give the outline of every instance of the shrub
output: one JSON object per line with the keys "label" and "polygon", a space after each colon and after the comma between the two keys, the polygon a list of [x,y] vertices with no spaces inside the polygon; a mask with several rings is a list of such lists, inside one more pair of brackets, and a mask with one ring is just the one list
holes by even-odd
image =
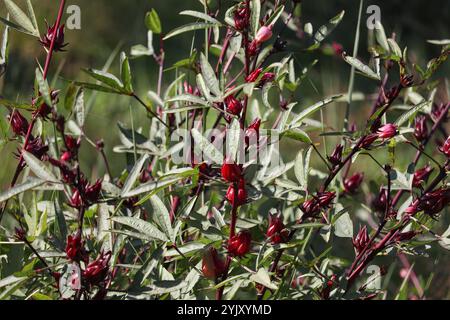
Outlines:
{"label": "shrub", "polygon": [[[61,0],[57,20],[41,36],[30,1],[27,15],[11,0],[4,1],[11,18],[2,18],[5,27],[0,56],[1,74],[8,71],[8,36],[11,28],[38,38],[47,55],[44,65],[37,65],[31,102],[17,102],[3,97],[0,102],[10,115],[2,121],[7,141],[18,145],[17,152],[2,158],[18,163],[10,186],[0,194],[2,229],[0,297],[4,299],[147,299],[379,299],[387,289],[377,285],[379,279],[389,276],[383,266],[369,274],[375,263],[386,264],[398,258],[408,270],[403,279],[411,279],[416,288],[409,293],[423,299],[426,286],[419,281],[406,256],[423,256],[434,242],[449,249],[449,231],[441,235],[433,231],[443,211],[447,211],[450,198],[447,175],[450,165],[450,141],[446,126],[450,104],[436,96],[440,83],[432,77],[449,55],[449,41],[434,41],[443,51],[424,67],[411,63],[393,35],[389,39],[381,25],[371,34],[370,63],[346,53],[340,45],[325,42],[344,17],[343,11],[314,32],[311,24],[301,24],[300,1],[238,0],[227,8],[223,2],[205,3],[203,10],[180,12],[194,21],[164,34],[164,24],[155,10],[149,11],[144,22],[148,29],[148,44],[133,46],[129,54],[120,54],[120,75],[103,70],[85,69],[92,82],[68,81],[66,88],[56,88],[47,81],[52,61],[71,47],[66,42],[62,18],[66,2]],[[353,83],[347,93],[326,97],[312,106],[305,106],[297,99],[314,65],[301,68],[284,33],[294,29],[303,52],[318,53],[329,50],[352,68],[352,82],[367,76],[378,92],[364,125],[352,124]],[[126,96],[138,103],[149,120],[146,128],[120,126],[113,132],[121,136],[122,144],[113,150],[126,156],[127,166],[120,175],[112,175],[104,141],[89,138],[84,130],[86,118],[85,93],[90,91]],[[130,59],[154,59],[160,69],[158,84],[145,98],[134,87]],[[165,41],[190,32],[205,38],[201,45],[194,41],[190,56],[170,67],[166,63]],[[107,170],[104,176],[89,178],[78,161],[83,144],[98,152]],[[332,105],[346,105],[346,115],[338,129],[325,125],[323,115]],[[368,182],[367,174],[355,170],[360,162],[370,163],[379,177]],[[12,275],[7,269],[8,261],[19,261],[23,265]],[[411,151],[415,152],[404,169],[398,157],[407,158]],[[294,162],[287,146],[296,146]],[[369,94],[362,99],[371,104]],[[322,121],[314,120],[320,112]]]}

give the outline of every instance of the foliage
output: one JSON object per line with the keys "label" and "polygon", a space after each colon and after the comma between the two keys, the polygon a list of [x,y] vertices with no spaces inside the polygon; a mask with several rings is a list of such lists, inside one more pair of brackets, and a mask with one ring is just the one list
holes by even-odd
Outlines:
{"label": "foliage", "polygon": [[[17,154],[8,156],[8,161],[18,161],[10,188],[1,192],[0,299],[263,299],[375,299],[388,295],[392,298],[425,297],[431,280],[415,273],[407,256],[430,257],[430,247],[437,245],[449,250],[449,231],[440,234],[434,229],[450,202],[448,182],[450,143],[446,126],[449,108],[447,82],[433,79],[437,70],[446,63],[449,52],[448,41],[433,41],[442,51],[425,66],[410,62],[408,50],[397,43],[395,35],[388,37],[380,23],[370,38],[370,61],[347,53],[335,43],[331,46],[326,42],[346,16],[342,10],[322,26],[302,25],[301,1],[235,1],[228,8],[221,2],[200,1],[198,7],[180,12],[193,22],[168,31],[163,20],[153,8],[145,17],[148,41],[120,54],[118,74],[89,68],[82,70],[92,81],[66,81],[66,88],[57,88],[47,80],[52,59],[70,49],[65,42],[62,16],[66,3],[61,1],[56,22],[41,36],[31,0],[25,12],[12,0],[3,0],[8,12],[0,49],[0,76],[8,70],[8,47],[12,29],[39,38],[48,58],[36,68],[31,102],[18,102],[11,98],[1,98],[0,104],[9,111],[8,119],[1,119],[2,143],[18,144]],[[289,28],[298,35],[304,54],[329,49],[352,69],[352,82],[367,77],[379,91],[364,125],[350,124],[354,95],[352,84],[348,92],[337,92],[308,107],[295,96],[303,90],[317,61],[302,69],[283,33]],[[131,128],[120,123],[110,132],[118,134],[122,143],[113,150],[125,157],[127,165],[119,176],[112,175],[103,140],[93,141],[85,131],[87,108],[85,93],[98,92],[125,97],[137,103],[147,115],[148,127],[136,128],[130,106]],[[133,73],[134,59],[153,59],[160,69],[157,87],[144,93],[138,92]],[[187,33],[195,35],[190,55],[170,66],[166,62],[165,43]],[[96,151],[107,169],[106,175],[90,180],[79,163],[85,145]],[[371,268],[382,259],[399,260],[407,270],[403,285],[392,293],[389,284],[392,270]],[[348,108],[341,128],[332,128],[324,122],[324,113],[344,100]],[[369,182],[362,172],[354,171],[355,163],[368,161],[379,171],[379,179]],[[418,152],[405,169],[398,163],[406,148]],[[296,154],[283,155],[278,146],[294,142]],[[334,150],[327,150],[329,142],[339,140]],[[416,287],[407,292],[409,279]],[[361,98],[370,102],[369,94]]]}

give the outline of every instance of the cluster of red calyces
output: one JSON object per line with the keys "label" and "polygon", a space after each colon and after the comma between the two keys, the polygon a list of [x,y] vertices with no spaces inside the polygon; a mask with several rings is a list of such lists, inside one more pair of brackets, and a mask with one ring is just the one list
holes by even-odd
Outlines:
{"label": "cluster of red calyces", "polygon": [[289,232],[286,228],[280,216],[276,215],[270,215],[269,220],[269,226],[267,230],[266,236],[270,240],[272,244],[278,244],[287,242],[289,237]]}
{"label": "cluster of red calyces", "polygon": [[230,255],[238,257],[242,257],[249,253],[251,248],[251,243],[252,239],[251,234],[249,231],[245,230],[240,232],[234,236],[230,238],[228,245],[228,251]]}
{"label": "cluster of red calyces", "polygon": [[226,264],[224,259],[222,258],[214,247],[208,247],[205,251],[203,255],[202,264],[202,271],[205,277],[209,279],[215,280],[224,275],[226,271]]}
{"label": "cluster of red calyces", "polygon": [[[69,44],[64,43],[64,37],[65,39],[64,30],[65,26],[61,25],[58,29],[56,29],[56,25],[50,26],[49,26],[47,22],[47,33],[40,39],[40,43],[49,51],[53,38],[55,38],[54,42],[54,46],[53,50],[56,52],[61,51]],[[56,35],[55,33],[56,30]]]}
{"label": "cluster of red calyces", "polygon": [[301,219],[306,219],[314,217],[318,214],[323,210],[329,208],[336,196],[336,193],[332,192],[321,192],[314,196],[310,199],[305,201],[301,207],[302,212],[303,211],[304,215]]}

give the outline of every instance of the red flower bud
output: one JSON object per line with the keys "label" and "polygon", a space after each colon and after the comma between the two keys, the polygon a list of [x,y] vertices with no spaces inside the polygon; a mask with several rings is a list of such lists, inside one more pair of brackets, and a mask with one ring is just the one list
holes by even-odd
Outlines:
{"label": "red flower bud", "polygon": [[257,143],[256,144],[259,142],[260,133],[261,119],[258,118],[250,125],[246,131],[245,136],[245,141],[247,149],[251,144]]}
{"label": "red flower bud", "polygon": [[344,187],[346,192],[349,193],[355,193],[362,183],[364,178],[364,174],[360,173],[358,173],[349,178],[344,181]]}
{"label": "red flower bud", "polygon": [[98,201],[102,187],[102,182],[101,180],[97,180],[95,184],[93,185],[88,186],[85,191],[85,195],[87,200],[92,203],[96,203]]}
{"label": "red flower bud", "polygon": [[343,146],[339,144],[336,147],[332,154],[328,157],[329,162],[334,166],[336,166],[340,165],[342,160]]}
{"label": "red flower bud", "polygon": [[251,246],[251,235],[249,231],[242,231],[230,239],[228,246],[228,250],[231,255],[233,256],[242,257],[246,255],[250,250]]}
{"label": "red flower bud", "polygon": [[324,192],[318,194],[318,202],[321,208],[328,208],[331,204],[334,199],[335,199],[336,195],[336,193],[334,192]]}
{"label": "red flower bud", "polygon": [[358,254],[367,246],[370,240],[366,225],[365,227],[361,229],[357,235],[353,240],[353,245],[355,249],[355,252]]}
{"label": "red flower bud", "polygon": [[240,166],[236,164],[230,164],[226,162],[225,162],[222,167],[221,172],[222,178],[228,182],[232,183],[239,182],[242,177],[242,170]]}
{"label": "red flower bud", "polygon": [[249,20],[250,16],[246,6],[241,7],[243,8],[237,8],[234,13],[234,21],[236,30],[241,31],[245,30],[249,25]]}
{"label": "red flower bud", "polygon": [[[64,43],[64,25],[61,25],[56,32],[54,46],[54,51],[56,52],[60,51],[64,51],[63,49],[68,45]],[[50,27],[46,21],[47,27],[47,33],[40,39],[40,43],[47,49],[50,49],[51,43],[55,32],[56,24]]]}
{"label": "red flower bud", "polygon": [[376,140],[378,139],[379,135],[375,133],[373,133],[364,138],[364,139],[361,144],[361,148],[365,149],[369,149]]}
{"label": "red flower bud", "polygon": [[264,26],[262,27],[261,27],[257,34],[255,38],[255,41],[258,43],[262,43],[267,41],[272,37],[273,33],[272,31],[273,27],[274,26]]}
{"label": "red flower bud", "polygon": [[449,136],[446,141],[440,149],[441,152],[445,155],[450,158],[450,136]]}
{"label": "red flower bud", "polygon": [[289,233],[280,217],[273,215],[272,214],[269,218],[269,226],[266,234],[267,238],[269,238],[272,244],[276,244],[285,243],[288,239],[288,235]]}
{"label": "red flower bud", "polygon": [[20,136],[26,136],[27,134],[29,125],[27,120],[23,117],[19,111],[14,110],[8,117],[8,119],[10,123],[11,128],[15,135]]}
{"label": "red flower bud", "polygon": [[109,270],[109,262],[111,258],[112,253],[110,252],[105,253],[102,251],[100,255],[97,259],[87,266],[86,270],[83,273],[83,278],[91,285],[98,285],[106,280]]}
{"label": "red flower bud", "polygon": [[419,211],[424,211],[424,213],[430,216],[434,216],[438,214],[445,208],[450,204],[450,189],[443,189],[443,188],[427,194],[423,196],[419,203],[418,208]]}
{"label": "red flower bud", "polygon": [[205,277],[214,280],[222,276],[226,271],[226,265],[224,259],[220,257],[217,251],[214,247],[209,247],[205,252],[203,256],[202,263],[202,271]]}
{"label": "red flower bud", "polygon": [[247,52],[250,57],[252,57],[256,55],[260,48],[260,44],[255,40],[249,44],[247,48]]}
{"label": "red flower bud", "polygon": [[343,47],[340,43],[334,42],[332,44],[332,48],[334,52],[337,56],[342,56],[342,55],[344,51]]}
{"label": "red flower bud", "polygon": [[61,156],[60,160],[63,162],[69,162],[72,158],[72,154],[70,152],[66,151],[67,152],[64,152]]}
{"label": "red flower bud", "polygon": [[251,83],[255,82],[258,79],[262,72],[262,68],[259,68],[254,71],[248,76],[245,78],[246,82]]}
{"label": "red flower bud", "polygon": [[429,178],[433,171],[433,169],[431,166],[427,166],[415,172],[413,180],[413,187],[418,188],[419,188],[423,185],[422,184],[427,182]]}
{"label": "red flower bud", "polygon": [[72,261],[78,262],[83,261],[87,263],[89,258],[88,257],[87,252],[85,251],[83,242],[80,235],[76,234],[78,235],[69,235],[67,240],[67,244],[65,250],[68,259]]}
{"label": "red flower bud", "polygon": [[233,96],[228,96],[225,100],[225,101],[227,108],[227,112],[233,115],[238,116],[239,116],[243,108],[242,103],[237,99]]}
{"label": "red flower bud", "polygon": [[381,127],[378,131],[378,138],[385,140],[388,140],[396,136],[398,131],[398,127],[396,125],[392,124],[386,124],[385,126]]}
{"label": "red flower bud", "polygon": [[418,142],[423,142],[428,136],[428,131],[427,120],[426,116],[418,116],[415,123],[415,128],[414,135]]}
{"label": "red flower bud", "polygon": [[[245,187],[245,183],[244,179],[241,179],[240,183],[239,181],[237,200],[237,206],[241,206],[246,204],[248,195]],[[235,190],[234,185],[230,185],[227,192],[226,197],[226,198],[234,207],[235,195]]]}

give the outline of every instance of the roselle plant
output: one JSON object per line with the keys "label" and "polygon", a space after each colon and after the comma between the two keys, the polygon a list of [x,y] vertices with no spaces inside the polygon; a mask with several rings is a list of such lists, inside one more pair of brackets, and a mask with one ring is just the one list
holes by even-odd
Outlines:
{"label": "roselle plant", "polygon": [[[436,229],[450,202],[450,190],[447,178],[450,167],[449,106],[447,80],[433,78],[448,58],[449,41],[432,41],[441,48],[441,54],[426,63],[411,63],[406,45],[396,41],[395,33],[390,38],[380,23],[370,33],[368,60],[346,52],[340,44],[329,44],[330,36],[346,15],[343,11],[315,30],[311,23],[303,24],[301,1],[285,0],[199,1],[192,9],[179,14],[192,18],[192,23],[168,31],[155,9],[148,11],[145,20],[148,42],[125,49],[120,55],[120,74],[94,69],[82,70],[92,81],[67,80],[63,75],[59,85],[48,83],[50,67],[71,48],[64,26],[65,0],[54,1],[55,16],[37,22],[31,0],[26,1],[27,11],[12,0],[2,0],[9,15],[0,19],[4,27],[0,53],[1,77],[8,73],[8,46],[17,31],[30,35],[30,41],[39,41],[46,59],[37,63],[33,91],[13,97],[1,97],[0,104],[7,113],[1,120],[6,143],[15,144],[17,151],[1,158],[17,165],[9,187],[1,191],[0,299],[259,299],[373,299],[391,297],[392,293],[373,284],[388,277],[385,266],[398,261],[408,270],[401,292],[411,278],[419,299],[427,295],[408,259],[424,255],[436,243],[448,251],[450,234]],[[331,47],[341,62],[351,68],[351,84],[367,76],[377,92],[375,99],[366,94],[363,99],[373,106],[363,124],[350,123],[354,112],[353,87],[308,106],[298,99],[315,64],[299,67],[298,54],[319,53],[325,47]],[[94,92],[124,96],[143,108],[139,111],[149,119],[143,129],[121,124],[109,133],[120,136],[121,145],[114,147],[87,135],[85,96]],[[146,92],[138,92],[132,69],[134,59],[151,59],[159,68],[158,82]],[[166,62],[166,43],[182,35],[194,35],[189,56],[171,66]],[[79,161],[83,152],[95,152],[104,163],[105,174],[92,177]],[[347,106],[341,129],[324,124],[323,114],[336,105]],[[125,155],[128,164],[120,174],[113,174],[108,154],[113,151]],[[358,164],[369,163],[379,176],[371,182]],[[294,31],[302,48],[300,53],[285,34]],[[18,265],[16,272],[6,274],[6,265],[12,261]],[[410,165],[404,169],[398,158],[409,158]],[[380,265],[376,273],[368,273],[369,267]],[[297,150],[286,149],[285,145],[297,146]],[[343,254],[343,244],[352,255]]]}

